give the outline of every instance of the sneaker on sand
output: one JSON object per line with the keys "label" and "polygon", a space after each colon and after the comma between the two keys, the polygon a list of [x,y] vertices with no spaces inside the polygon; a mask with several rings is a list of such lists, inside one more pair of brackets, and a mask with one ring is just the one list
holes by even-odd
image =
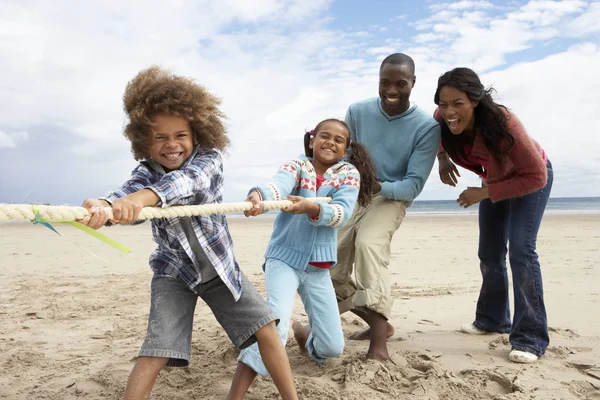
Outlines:
{"label": "sneaker on sand", "polygon": [[509,357],[508,357],[510,361],[517,363],[526,364],[533,363],[537,361],[539,357],[534,354],[524,351],[515,349],[510,352]]}
{"label": "sneaker on sand", "polygon": [[467,323],[469,324],[463,324],[460,329],[462,332],[473,335],[483,335],[489,333],[488,331],[482,330],[476,327],[471,323]]}

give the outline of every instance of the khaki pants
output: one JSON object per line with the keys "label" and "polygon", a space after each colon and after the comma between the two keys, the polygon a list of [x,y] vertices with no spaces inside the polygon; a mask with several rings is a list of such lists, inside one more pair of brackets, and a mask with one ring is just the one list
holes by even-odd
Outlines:
{"label": "khaki pants", "polygon": [[380,195],[376,195],[371,203],[366,207],[357,206],[352,216],[344,226],[338,229],[338,263],[330,270],[341,314],[354,308],[364,311],[368,308],[380,314],[389,320],[394,300],[391,295],[391,277],[388,267],[390,260],[390,244],[394,234],[400,226],[406,214],[406,202],[389,200]]}

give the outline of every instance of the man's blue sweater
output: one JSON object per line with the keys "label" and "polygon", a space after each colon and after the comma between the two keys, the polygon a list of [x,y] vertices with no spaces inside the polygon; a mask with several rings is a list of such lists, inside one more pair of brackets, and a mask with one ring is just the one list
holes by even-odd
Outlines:
{"label": "man's blue sweater", "polygon": [[441,129],[437,121],[416,105],[412,104],[406,112],[391,117],[382,109],[380,98],[372,98],[354,103],[348,109],[345,120],[350,129],[352,139],[362,144],[368,149],[377,172],[377,177],[382,183],[381,194],[388,199],[408,201],[409,206],[421,192],[433,166],[440,142]]}

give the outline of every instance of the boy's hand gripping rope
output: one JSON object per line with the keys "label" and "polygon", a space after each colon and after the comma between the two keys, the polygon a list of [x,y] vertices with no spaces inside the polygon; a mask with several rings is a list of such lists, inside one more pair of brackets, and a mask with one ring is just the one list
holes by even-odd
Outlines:
{"label": "boy's hand gripping rope", "polygon": [[[17,221],[33,221],[37,219],[42,219],[48,222],[62,222],[73,221],[84,218],[86,216],[91,215],[86,208],[73,206],[32,205],[28,204],[0,204],[0,222]],[[250,210],[253,206],[251,202],[239,202],[237,203],[221,203],[197,205],[179,206],[174,206],[165,208],[153,207],[146,207],[142,209],[137,219],[142,220],[157,218],[168,218],[185,217],[201,215],[223,214]],[[290,200],[281,200],[279,201],[263,201],[265,210],[270,210],[283,209],[293,204]],[[312,201],[330,202],[332,198],[308,198]],[[109,220],[113,218],[111,207],[107,207],[106,210]]]}

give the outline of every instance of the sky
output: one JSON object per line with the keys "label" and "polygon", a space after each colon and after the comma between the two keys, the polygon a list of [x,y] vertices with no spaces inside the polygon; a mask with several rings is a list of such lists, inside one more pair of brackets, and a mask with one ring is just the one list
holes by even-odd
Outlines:
{"label": "sky", "polygon": [[[243,201],[250,186],[268,181],[282,163],[301,154],[303,133],[325,118],[343,118],[350,103],[377,95],[378,68],[385,55],[403,51],[415,59],[417,82],[410,99],[431,114],[437,77],[458,65],[472,68],[479,74],[484,85],[496,88],[496,100],[510,108],[523,122],[530,135],[542,145],[554,165],[555,177],[552,197],[600,196],[600,155],[596,130],[600,125],[600,80],[594,71],[600,71],[600,1],[527,1],[289,0],[158,0],[88,1],[0,0],[0,203],[39,203],[80,205],[85,197],[98,197],[123,184],[136,164],[122,131],[127,121],[121,105],[125,85],[141,70],[154,64],[194,79],[223,100],[221,108],[228,117],[226,123],[232,144],[225,157],[225,202]],[[476,175],[464,171],[456,189],[440,184],[436,163],[419,200],[454,199],[467,187],[479,184]]]}

